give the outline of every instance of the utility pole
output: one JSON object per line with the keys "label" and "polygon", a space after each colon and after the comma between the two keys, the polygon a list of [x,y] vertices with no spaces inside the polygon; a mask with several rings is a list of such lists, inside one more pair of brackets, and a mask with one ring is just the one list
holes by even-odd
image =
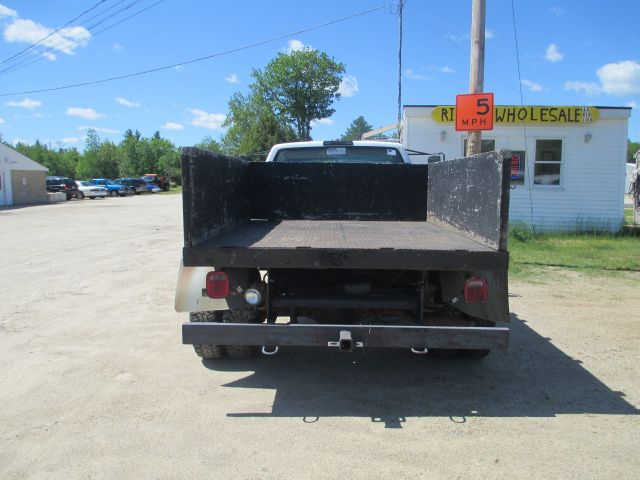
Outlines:
{"label": "utility pole", "polygon": [[401,135],[402,107],[402,51],[403,29],[403,10],[404,0],[399,0],[398,4],[399,26],[399,33],[398,56],[398,103],[397,122],[398,140]]}
{"label": "utility pole", "polygon": [[[486,0],[473,0],[472,9],[471,51],[470,68],[470,93],[483,93],[484,83],[484,63],[485,41],[485,26],[486,4]],[[467,155],[477,154],[481,153],[481,143],[482,135],[481,131],[468,131]]]}

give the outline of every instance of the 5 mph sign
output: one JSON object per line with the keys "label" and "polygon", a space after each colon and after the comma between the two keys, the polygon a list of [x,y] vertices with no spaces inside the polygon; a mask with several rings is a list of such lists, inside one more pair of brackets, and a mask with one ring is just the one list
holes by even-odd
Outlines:
{"label": "5 mph sign", "polygon": [[494,106],[494,93],[481,93],[479,94],[462,94],[456,96],[456,131],[468,131],[493,130]]}

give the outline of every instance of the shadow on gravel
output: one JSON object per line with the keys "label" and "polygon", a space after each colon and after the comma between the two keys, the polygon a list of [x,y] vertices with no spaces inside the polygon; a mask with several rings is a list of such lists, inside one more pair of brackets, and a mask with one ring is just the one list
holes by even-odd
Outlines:
{"label": "shadow on gravel", "polygon": [[344,354],[332,349],[313,349],[293,348],[283,349],[274,357],[261,357],[240,361],[225,360],[203,362],[207,368],[218,371],[252,371],[249,376],[225,385],[225,387],[275,389],[276,393],[271,413],[229,412],[229,417],[300,417],[310,424],[322,417],[370,417],[372,421],[384,423],[386,428],[399,428],[409,417],[447,416],[456,422],[465,422],[467,417],[550,417],[561,414],[638,414],[639,410],[625,401],[623,392],[613,391],[574,360],[527,326],[525,322],[512,315],[511,345],[508,352],[493,352],[483,360],[452,359],[436,359],[412,354],[407,351],[370,351],[362,353]]}

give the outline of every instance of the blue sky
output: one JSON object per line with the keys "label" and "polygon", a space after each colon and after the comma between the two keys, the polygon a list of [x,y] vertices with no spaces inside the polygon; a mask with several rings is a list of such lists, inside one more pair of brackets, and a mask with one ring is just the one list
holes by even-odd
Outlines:
{"label": "blue sky", "polygon": [[[178,145],[192,145],[207,135],[219,138],[229,96],[236,91],[246,92],[252,68],[262,67],[279,52],[304,45],[322,50],[347,65],[342,98],[334,104],[335,115],[316,124],[311,135],[318,140],[338,137],[359,114],[376,127],[395,122],[397,107],[397,18],[388,7],[344,22],[224,56],[147,75],[94,85],[43,93],[0,96],[0,132],[6,141],[44,141],[82,149],[87,127],[95,128],[101,137],[119,141],[127,128],[138,129],[147,137],[157,130]],[[42,89],[122,75],[221,52],[294,32],[385,4],[376,0],[326,1],[210,1],[104,0],[99,6],[19,57],[10,58],[95,5],[99,0],[33,1],[0,0],[0,94]],[[640,4],[637,0],[601,1],[532,1],[514,0],[525,104],[634,106],[629,126],[629,138],[640,140],[640,30],[637,26]],[[432,1],[407,0],[404,14],[403,104],[453,104],[456,94],[468,92],[471,0]],[[510,0],[488,0],[485,90],[494,92],[496,104],[519,104],[519,87]],[[129,5],[128,9],[88,31],[89,25]],[[143,12],[105,31],[99,31],[147,7]],[[111,9],[91,21],[86,20],[107,9]]]}

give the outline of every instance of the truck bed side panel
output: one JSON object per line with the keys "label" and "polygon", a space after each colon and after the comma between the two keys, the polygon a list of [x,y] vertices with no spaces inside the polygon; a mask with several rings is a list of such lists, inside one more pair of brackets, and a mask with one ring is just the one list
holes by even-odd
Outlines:
{"label": "truck bed side panel", "polygon": [[501,150],[429,165],[428,190],[428,221],[447,225],[456,229],[467,236],[493,248],[503,251],[507,250],[509,186],[511,154],[507,151]]}

